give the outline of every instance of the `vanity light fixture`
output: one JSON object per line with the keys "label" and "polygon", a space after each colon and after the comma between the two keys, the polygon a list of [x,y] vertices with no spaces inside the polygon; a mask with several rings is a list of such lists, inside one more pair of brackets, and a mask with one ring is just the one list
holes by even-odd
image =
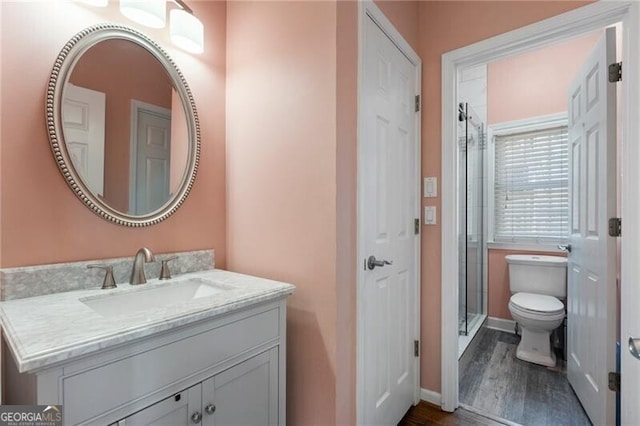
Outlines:
{"label": "vanity light fixture", "polygon": [[[192,9],[186,5],[183,0],[170,0],[178,6],[170,10],[170,37],[173,43],[179,47],[191,53],[200,54],[204,52],[204,29],[203,24],[194,14]],[[167,0],[120,0],[119,5],[120,11],[123,15],[139,24],[154,28],[164,28],[166,21]],[[76,0],[76,1],[96,6],[106,6],[109,0]]]}
{"label": "vanity light fixture", "polygon": [[204,49],[204,31],[202,22],[194,15],[192,10],[181,0],[172,0],[180,7],[170,10],[170,37],[174,44],[183,49],[191,53],[198,54],[203,53]]}
{"label": "vanity light fixture", "polygon": [[120,12],[128,18],[140,24],[154,28],[164,28],[166,21],[166,0],[120,0]]}

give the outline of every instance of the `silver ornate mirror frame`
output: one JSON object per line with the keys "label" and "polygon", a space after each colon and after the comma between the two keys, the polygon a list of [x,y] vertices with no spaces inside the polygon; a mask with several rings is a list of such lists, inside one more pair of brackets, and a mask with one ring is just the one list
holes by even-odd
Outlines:
{"label": "silver ornate mirror frame", "polygon": [[[115,24],[98,24],[76,34],[63,48],[56,59],[48,84],[46,103],[46,120],[50,144],[59,170],[76,196],[96,214],[105,219],[123,226],[134,227],[142,227],[157,224],[170,216],[183,204],[195,181],[200,158],[200,137],[199,122],[194,101],[191,92],[183,75],[174,62],[158,44],[143,34],[133,29]],[[186,117],[188,131],[189,151],[185,173],[179,188],[169,201],[159,209],[148,214],[137,216],[127,214],[112,208],[89,190],[74,167],[65,143],[62,122],[62,104],[64,87],[75,64],[86,50],[101,41],[115,38],[131,41],[144,48],[154,56],[164,67],[180,97]]]}

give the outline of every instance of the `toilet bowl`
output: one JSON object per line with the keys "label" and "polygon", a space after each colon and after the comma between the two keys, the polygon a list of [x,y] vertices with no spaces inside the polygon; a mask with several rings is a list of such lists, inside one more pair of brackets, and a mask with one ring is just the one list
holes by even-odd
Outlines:
{"label": "toilet bowl", "polygon": [[530,293],[517,293],[512,296],[509,303],[509,309],[512,316],[522,329],[521,340],[516,352],[517,358],[534,363],[547,366],[556,366],[556,358],[550,346],[550,333],[562,324],[565,316],[564,306],[560,300],[554,297]]}
{"label": "toilet bowl", "polygon": [[563,324],[565,316],[565,307],[562,301],[566,298],[566,258],[554,256],[520,255],[510,255],[506,257],[509,267],[509,278],[512,295],[508,306],[513,319],[521,326],[521,339],[516,352],[516,357],[525,361],[551,367],[556,365],[556,357],[552,350],[550,340],[551,332]]}

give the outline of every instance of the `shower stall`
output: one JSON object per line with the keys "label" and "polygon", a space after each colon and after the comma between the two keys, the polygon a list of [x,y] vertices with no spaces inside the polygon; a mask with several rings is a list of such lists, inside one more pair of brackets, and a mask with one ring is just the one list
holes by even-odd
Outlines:
{"label": "shower stall", "polygon": [[485,153],[486,149],[484,124],[468,103],[460,103],[458,112],[459,120],[459,180],[459,259],[459,335],[464,336],[469,336],[460,346],[464,349],[480,326],[486,316],[483,308],[485,291],[483,290],[484,276],[484,228],[483,230],[485,205],[483,186],[485,174]]}

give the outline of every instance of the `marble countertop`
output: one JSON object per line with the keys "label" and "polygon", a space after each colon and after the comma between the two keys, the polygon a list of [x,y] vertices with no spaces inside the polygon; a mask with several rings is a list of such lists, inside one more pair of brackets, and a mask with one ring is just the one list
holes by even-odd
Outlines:
{"label": "marble countertop", "polygon": [[[210,319],[218,315],[261,302],[278,298],[294,293],[295,286],[286,283],[215,269],[176,276],[170,280],[148,280],[147,284],[134,286],[127,284],[118,284],[118,288],[110,290],[81,290],[0,302],[0,320],[5,338],[10,348],[20,372],[33,372],[76,357],[93,353],[163,331],[205,319]],[[103,316],[82,302],[99,297],[146,290],[172,284],[177,285],[192,278],[200,278],[214,282],[229,289],[213,295],[132,312]]]}

